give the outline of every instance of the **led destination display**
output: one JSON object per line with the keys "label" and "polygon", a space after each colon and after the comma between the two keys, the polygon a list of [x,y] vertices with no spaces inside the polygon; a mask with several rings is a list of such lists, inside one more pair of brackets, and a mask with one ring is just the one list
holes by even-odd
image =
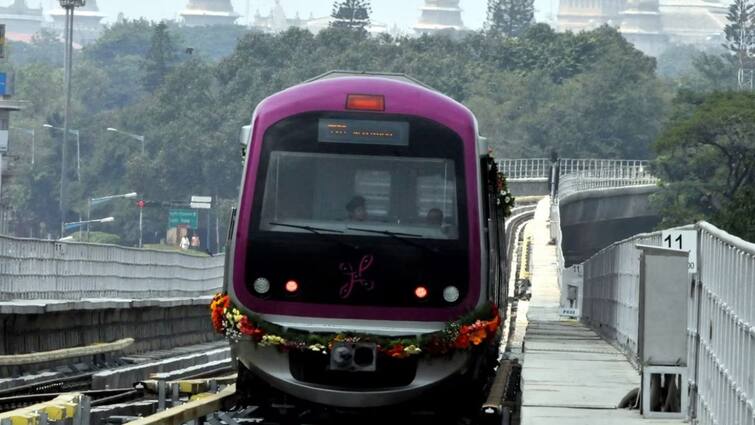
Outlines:
{"label": "led destination display", "polygon": [[350,119],[320,119],[318,141],[328,143],[369,144],[400,146],[408,146],[409,142],[409,126],[408,122],[386,121],[354,120]]}

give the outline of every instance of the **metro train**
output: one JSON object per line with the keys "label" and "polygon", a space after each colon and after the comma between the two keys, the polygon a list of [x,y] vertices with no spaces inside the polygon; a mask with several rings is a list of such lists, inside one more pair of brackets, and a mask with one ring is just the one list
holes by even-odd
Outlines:
{"label": "metro train", "polygon": [[242,138],[246,155],[238,207],[234,211],[229,232],[224,290],[213,302],[213,324],[231,340],[232,353],[239,361],[238,391],[256,381],[306,402],[342,408],[390,406],[412,401],[426,393],[451,388],[459,393],[460,383],[479,386],[495,366],[507,298],[502,210],[500,205],[496,167],[470,109],[407,75],[332,72],[268,97],[256,107],[249,130]]}

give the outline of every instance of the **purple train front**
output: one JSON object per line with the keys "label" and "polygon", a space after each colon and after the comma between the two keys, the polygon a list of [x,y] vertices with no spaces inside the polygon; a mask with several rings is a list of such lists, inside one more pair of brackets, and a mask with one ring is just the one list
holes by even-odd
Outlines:
{"label": "purple train front", "polygon": [[230,236],[225,288],[236,311],[227,310],[233,328],[232,348],[239,361],[240,375],[251,373],[275,388],[300,399],[341,407],[374,407],[406,402],[441,384],[486,374],[480,372],[495,356],[502,301],[507,296],[502,277],[500,210],[496,207],[494,165],[477,135],[475,116],[461,104],[402,75],[327,75],[264,99],[254,113],[239,204]]}

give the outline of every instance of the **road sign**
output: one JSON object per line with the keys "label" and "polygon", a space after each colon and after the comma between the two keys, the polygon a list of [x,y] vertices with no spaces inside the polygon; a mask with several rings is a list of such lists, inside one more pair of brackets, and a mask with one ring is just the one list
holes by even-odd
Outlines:
{"label": "road sign", "polygon": [[194,203],[211,203],[212,201],[212,197],[206,196],[192,196],[191,198],[191,202]]}
{"label": "road sign", "polygon": [[170,209],[169,212],[169,228],[176,227],[179,225],[187,225],[189,228],[196,229],[198,228],[198,214],[196,211],[184,209]]}
{"label": "road sign", "polygon": [[0,72],[0,95],[5,95],[9,94],[7,88],[7,74],[4,72]]}
{"label": "road sign", "polygon": [[688,251],[689,253],[688,267],[689,273],[697,273],[697,230],[662,230],[662,246],[666,248],[678,249],[684,251]]}
{"label": "road sign", "polygon": [[190,207],[196,209],[211,209],[211,204],[207,203],[202,203],[192,202],[191,204],[190,202]]}

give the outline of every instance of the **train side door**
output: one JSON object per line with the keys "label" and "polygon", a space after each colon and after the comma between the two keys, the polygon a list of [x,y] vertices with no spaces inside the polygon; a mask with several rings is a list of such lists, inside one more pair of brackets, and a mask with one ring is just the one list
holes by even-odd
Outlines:
{"label": "train side door", "polygon": [[485,225],[485,239],[488,258],[488,268],[487,291],[489,297],[500,306],[507,295],[502,289],[503,274],[499,239],[502,232],[502,222],[497,202],[497,168],[494,161],[491,157],[487,156],[481,159],[482,182],[483,218]]}

